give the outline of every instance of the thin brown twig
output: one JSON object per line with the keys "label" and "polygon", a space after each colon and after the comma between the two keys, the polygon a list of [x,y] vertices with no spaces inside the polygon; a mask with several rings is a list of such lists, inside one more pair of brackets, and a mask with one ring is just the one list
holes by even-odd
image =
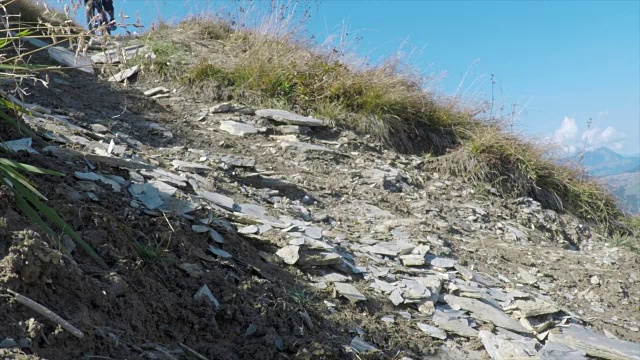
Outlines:
{"label": "thin brown twig", "polygon": [[68,331],[75,336],[79,338],[83,338],[84,334],[78,329],[65,320],[42,305],[29,298],[9,289],[6,290],[15,297],[14,298],[17,302],[30,308],[46,318],[58,324],[64,329]]}

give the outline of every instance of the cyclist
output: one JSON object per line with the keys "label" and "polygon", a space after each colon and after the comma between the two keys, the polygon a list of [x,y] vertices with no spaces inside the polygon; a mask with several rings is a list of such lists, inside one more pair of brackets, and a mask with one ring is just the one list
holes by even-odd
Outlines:
{"label": "cyclist", "polygon": [[115,18],[114,11],[113,0],[84,0],[86,16],[87,24],[91,30],[93,26],[92,24],[92,20],[94,13],[94,9],[97,9],[99,13],[102,8],[109,16],[109,23],[113,22]]}

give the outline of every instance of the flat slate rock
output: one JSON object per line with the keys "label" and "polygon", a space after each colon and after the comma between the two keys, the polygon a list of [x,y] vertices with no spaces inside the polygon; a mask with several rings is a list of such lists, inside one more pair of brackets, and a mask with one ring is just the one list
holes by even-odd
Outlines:
{"label": "flat slate rock", "polygon": [[225,241],[224,237],[220,233],[213,229],[209,229],[209,234],[211,238],[214,242],[222,244],[223,243],[225,243]]}
{"label": "flat slate rock", "polygon": [[377,348],[370,344],[365,341],[358,336],[351,340],[351,342],[350,347],[354,349],[357,353],[375,352],[379,351]]}
{"label": "flat slate rock", "polygon": [[196,233],[202,233],[207,232],[211,229],[209,227],[204,225],[199,225],[195,224],[191,226],[192,231]]}
{"label": "flat slate rock", "polygon": [[178,170],[187,172],[200,173],[205,173],[211,170],[211,168],[205,165],[196,163],[179,160],[174,160],[170,163]]}
{"label": "flat slate rock", "polygon": [[548,314],[552,314],[557,312],[561,310],[557,305],[537,298],[534,298],[529,300],[516,300],[514,306],[518,308],[522,312],[524,317],[531,317]]}
{"label": "flat slate rock", "polygon": [[425,265],[425,259],[424,255],[417,255],[411,254],[409,255],[402,255],[401,254],[400,259],[404,266],[421,266]]}
{"label": "flat slate rock", "polygon": [[434,257],[430,259],[429,258],[431,266],[442,268],[454,268],[457,262],[455,260],[446,258],[438,257]]}
{"label": "flat slate rock", "polygon": [[492,306],[475,299],[460,297],[448,294],[444,296],[444,301],[452,307],[458,307],[471,313],[472,317],[479,320],[492,323],[500,327],[517,332],[524,333],[530,332],[517,321],[501,311]]}
{"label": "flat slate rock", "polygon": [[396,242],[382,242],[365,248],[366,251],[377,254],[389,256],[393,256],[406,255],[410,253],[415,249],[415,245],[405,242],[400,241]]}
{"label": "flat slate rock", "polygon": [[290,245],[282,248],[277,251],[276,255],[282,259],[286,264],[291,265],[295,264],[300,258],[299,252],[301,247],[297,245]]}
{"label": "flat slate rock", "polygon": [[80,54],[76,55],[75,53],[68,50],[62,47],[56,46],[47,49],[49,57],[58,62],[69,67],[73,67],[77,69],[90,74],[94,74],[94,71],[92,61],[88,58]]}
{"label": "flat slate rock", "polygon": [[45,153],[49,153],[59,158],[81,158],[108,166],[113,167],[133,169],[154,169],[153,165],[143,163],[119,158],[96,155],[56,146],[47,146],[41,150]]}
{"label": "flat slate rock", "polygon": [[25,138],[3,142],[0,142],[0,148],[3,148],[7,150],[15,152],[24,151],[31,153],[38,154],[38,151],[32,148],[32,138]]}
{"label": "flat slate rock", "polygon": [[300,251],[300,258],[298,264],[302,266],[317,266],[334,265],[338,265],[343,263],[343,259],[341,255],[331,251],[317,250],[312,250],[308,249],[304,251]]}
{"label": "flat slate rock", "polygon": [[323,146],[317,145],[301,142],[294,142],[284,141],[280,144],[283,149],[287,149],[291,148],[295,149],[300,152],[334,152],[334,150]]}
{"label": "flat slate rock", "polygon": [[551,341],[547,341],[545,345],[538,354],[540,360],[587,360],[586,353],[582,351],[574,349],[564,344]]}
{"label": "flat slate rock", "polygon": [[221,194],[213,192],[205,191],[198,191],[197,194],[205,199],[222,208],[233,212],[235,205],[236,207],[235,201],[231,198]]}
{"label": "flat slate rock", "polygon": [[256,162],[254,158],[243,157],[241,156],[229,154],[223,155],[213,155],[212,158],[221,163],[225,163],[225,164],[237,167],[246,167],[251,168],[255,166]]}
{"label": "flat slate rock", "polygon": [[446,331],[446,332],[465,337],[472,338],[478,338],[478,331],[474,329],[470,326],[467,318],[459,317],[444,312],[439,309],[436,309],[433,318],[434,323],[441,329]]}
{"label": "flat slate rock", "polygon": [[446,333],[440,329],[436,327],[427,324],[421,323],[417,323],[418,328],[424,332],[430,335],[431,337],[443,340],[445,340],[447,337]]}
{"label": "flat slate rock", "polygon": [[309,236],[310,238],[318,240],[323,238],[322,237],[323,229],[319,227],[315,227],[311,226],[313,227],[308,227],[305,231],[305,235]]}
{"label": "flat slate rock", "polygon": [[220,309],[221,306],[219,302],[215,297],[206,284],[205,284],[198,290],[194,296],[194,300],[200,301],[205,299],[209,301],[213,304],[216,309]]}
{"label": "flat slate rock", "polygon": [[389,300],[396,306],[400,305],[400,304],[404,303],[405,300],[404,299],[402,296],[402,294],[401,290],[397,289],[395,290],[393,290],[389,296]]}
{"label": "flat slate rock", "polygon": [[113,82],[121,82],[129,78],[138,73],[139,69],[139,65],[135,65],[135,66],[125,69],[117,73],[110,77],[108,81]]}
{"label": "flat slate rock", "polygon": [[255,225],[249,225],[242,228],[238,229],[238,233],[246,235],[255,234],[259,231],[259,228]]}
{"label": "flat slate rock", "polygon": [[222,121],[220,124],[220,129],[227,132],[232,135],[238,136],[242,136],[254,134],[258,133],[258,129],[251,125],[243,123],[232,121]]}
{"label": "flat slate rock", "polygon": [[222,258],[232,258],[233,256],[227,252],[223,250],[216,247],[210,245],[208,248],[209,251],[218,256]]}
{"label": "flat slate rock", "polygon": [[[166,208],[166,203],[177,190],[177,189],[169,185],[159,181],[152,181],[142,184],[131,184],[128,189],[132,196],[133,196],[143,203],[149,210],[161,209]],[[184,204],[173,203],[172,206],[172,212],[176,211],[179,213],[183,213],[188,212],[189,205]],[[179,201],[179,198],[174,200]],[[183,208],[186,205],[188,208]]]}
{"label": "flat slate rock", "polygon": [[277,220],[267,215],[267,212],[265,208],[259,205],[255,204],[248,203],[239,204],[234,206],[234,210],[250,217],[256,219],[264,221],[271,221],[276,222]]}
{"label": "flat slate rock", "polygon": [[255,111],[256,115],[278,122],[285,123],[291,125],[301,125],[311,127],[327,126],[326,125],[325,121],[308,117],[302,116],[297,114],[282,110],[272,109],[262,109]]}
{"label": "flat slate rock", "polygon": [[584,327],[575,325],[570,326],[562,329],[558,332],[553,331],[549,333],[549,341],[560,343],[574,349],[584,351],[587,355],[600,358],[612,360],[640,360],[640,344],[621,340],[610,339],[604,335],[596,333]]}
{"label": "flat slate rock", "polygon": [[335,291],[344,297],[353,302],[361,301],[365,301],[366,297],[361,293],[360,293],[356,287],[348,283],[336,282],[334,285]]}
{"label": "flat slate rock", "polygon": [[344,275],[337,273],[331,273],[324,275],[321,279],[326,282],[343,282],[348,281],[351,279],[350,278]]}
{"label": "flat slate rock", "polygon": [[537,346],[537,341],[528,338],[517,340],[509,340],[503,335],[495,335],[485,329],[479,332],[479,337],[490,356],[494,360],[525,359],[529,357],[537,355],[536,344]]}
{"label": "flat slate rock", "polygon": [[305,126],[291,125],[281,125],[283,126],[278,126],[276,129],[282,133],[285,134],[306,134],[311,132],[312,131],[309,127]]}
{"label": "flat slate rock", "polygon": [[120,192],[121,186],[117,182],[106,177],[102,175],[91,172],[85,173],[76,171],[74,174],[76,178],[81,179],[79,180],[99,181],[105,184],[110,185],[115,192]]}
{"label": "flat slate rock", "polygon": [[143,95],[144,94],[146,96],[154,96],[160,94],[168,93],[171,91],[165,87],[157,87],[144,91]]}
{"label": "flat slate rock", "polygon": [[119,49],[112,49],[99,53],[95,54],[91,56],[91,60],[97,63],[103,63],[107,64],[120,62],[120,56],[123,55],[128,60],[134,58],[135,56],[143,51],[144,45],[133,45]]}

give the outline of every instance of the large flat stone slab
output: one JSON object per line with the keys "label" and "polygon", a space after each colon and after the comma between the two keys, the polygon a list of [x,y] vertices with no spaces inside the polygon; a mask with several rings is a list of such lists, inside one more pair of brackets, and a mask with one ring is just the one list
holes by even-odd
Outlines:
{"label": "large flat stone slab", "polygon": [[576,350],[564,344],[559,343],[552,341],[547,341],[544,347],[540,351],[538,355],[541,360],[587,360],[585,351]]}
{"label": "large flat stone slab", "polygon": [[232,135],[239,136],[251,135],[259,132],[254,126],[248,124],[232,121],[222,121],[220,124],[220,129]]}
{"label": "large flat stone slab", "polygon": [[535,340],[526,338],[515,340],[508,340],[505,335],[495,335],[486,330],[481,330],[479,336],[485,348],[493,360],[525,359],[537,355],[536,347],[537,343]]}
{"label": "large flat stone slab", "polygon": [[256,111],[256,115],[278,122],[285,123],[291,125],[301,125],[311,127],[327,126],[326,125],[325,121],[308,117],[303,116],[290,112],[282,110],[272,109],[262,109]]}
{"label": "large flat stone slab", "polygon": [[205,191],[198,191],[197,194],[201,196],[205,199],[218,206],[229,211],[233,211],[235,206],[236,206],[235,201],[231,198],[221,194],[213,192]]}
{"label": "large flat stone slab", "polygon": [[492,306],[475,299],[460,297],[448,294],[444,296],[444,300],[453,308],[458,307],[471,313],[472,317],[479,320],[492,323],[500,327],[517,332],[526,333],[530,332],[517,321],[501,311]]}
{"label": "large flat stone slab", "polygon": [[212,169],[208,166],[201,164],[190,162],[179,160],[174,160],[171,162],[175,169],[182,171],[188,172],[199,173],[206,173]]}
{"label": "large flat stone slab", "polygon": [[94,74],[93,64],[92,64],[91,60],[80,54],[76,55],[75,53],[68,50],[62,47],[56,46],[47,49],[49,57],[58,62],[69,67],[76,68],[81,71],[91,74]]}
{"label": "large flat stone slab", "polygon": [[133,59],[136,56],[145,52],[144,49],[144,45],[133,45],[119,49],[112,49],[99,53],[95,54],[91,56],[91,60],[96,63],[100,63],[107,64],[117,63],[121,62],[121,57],[123,57],[127,60]]}
{"label": "large flat stone slab", "polygon": [[433,316],[433,320],[436,325],[441,329],[446,331],[446,332],[470,338],[476,338],[479,332],[471,327],[467,318],[458,316],[456,312],[447,313],[440,309],[436,309]]}
{"label": "large flat stone slab", "polygon": [[279,145],[284,149],[294,149],[300,152],[334,152],[334,150],[320,145],[316,145],[303,142],[294,142],[284,141]]}
{"label": "large flat stone slab", "polygon": [[113,82],[121,82],[129,78],[138,73],[139,69],[139,65],[135,65],[135,66],[125,69],[115,74],[111,77],[110,77],[108,81]]}
{"label": "large flat stone slab", "polygon": [[596,333],[581,326],[574,325],[561,329],[560,332],[551,332],[548,340],[569,346],[571,348],[583,351],[590,356],[611,360],[640,360],[640,344],[621,340],[610,339],[604,335]]}
{"label": "large flat stone slab", "polygon": [[336,282],[334,285],[335,291],[352,302],[365,301],[366,297],[361,293],[359,291],[356,287],[350,284],[346,283]]}
{"label": "large flat stone slab", "polygon": [[405,242],[399,241],[397,242],[382,242],[365,248],[366,251],[377,254],[395,257],[401,255],[405,255],[410,254],[413,249],[415,249],[415,245]]}

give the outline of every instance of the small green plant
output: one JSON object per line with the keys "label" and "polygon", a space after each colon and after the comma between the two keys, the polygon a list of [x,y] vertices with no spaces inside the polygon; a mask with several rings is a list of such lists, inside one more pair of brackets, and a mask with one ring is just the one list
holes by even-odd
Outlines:
{"label": "small green plant", "polygon": [[152,72],[161,76],[161,77],[176,78],[180,78],[184,72],[184,66],[187,61],[189,50],[187,46],[163,39],[160,37],[148,37],[148,45],[155,56],[155,58],[150,60],[140,59],[134,59],[133,63],[148,63]]}
{"label": "small green plant", "polygon": [[[138,241],[134,241],[132,244],[134,249],[141,258],[150,262],[155,263],[165,263],[171,260],[166,254],[167,248],[163,246],[162,242],[150,243],[145,243]],[[170,244],[167,242],[167,246]]]}
{"label": "small green plant", "polygon": [[311,292],[301,287],[296,287],[289,292],[293,300],[299,307],[303,308],[311,304],[314,299],[314,294]]}
{"label": "small green plant", "polygon": [[234,80],[225,70],[213,64],[206,62],[202,62],[189,69],[185,76],[181,80],[183,84],[194,85],[201,84],[207,82],[215,82],[223,86],[230,86],[234,85]]}
{"label": "small green plant", "polygon": [[198,28],[201,35],[203,39],[210,40],[224,40],[228,39],[233,30],[230,26],[222,22],[203,21],[199,21],[200,25]]}
{"label": "small green plant", "polygon": [[631,234],[633,235],[626,234],[619,232],[615,232],[612,237],[611,242],[612,246],[624,248],[637,253],[640,253],[640,236]]}

